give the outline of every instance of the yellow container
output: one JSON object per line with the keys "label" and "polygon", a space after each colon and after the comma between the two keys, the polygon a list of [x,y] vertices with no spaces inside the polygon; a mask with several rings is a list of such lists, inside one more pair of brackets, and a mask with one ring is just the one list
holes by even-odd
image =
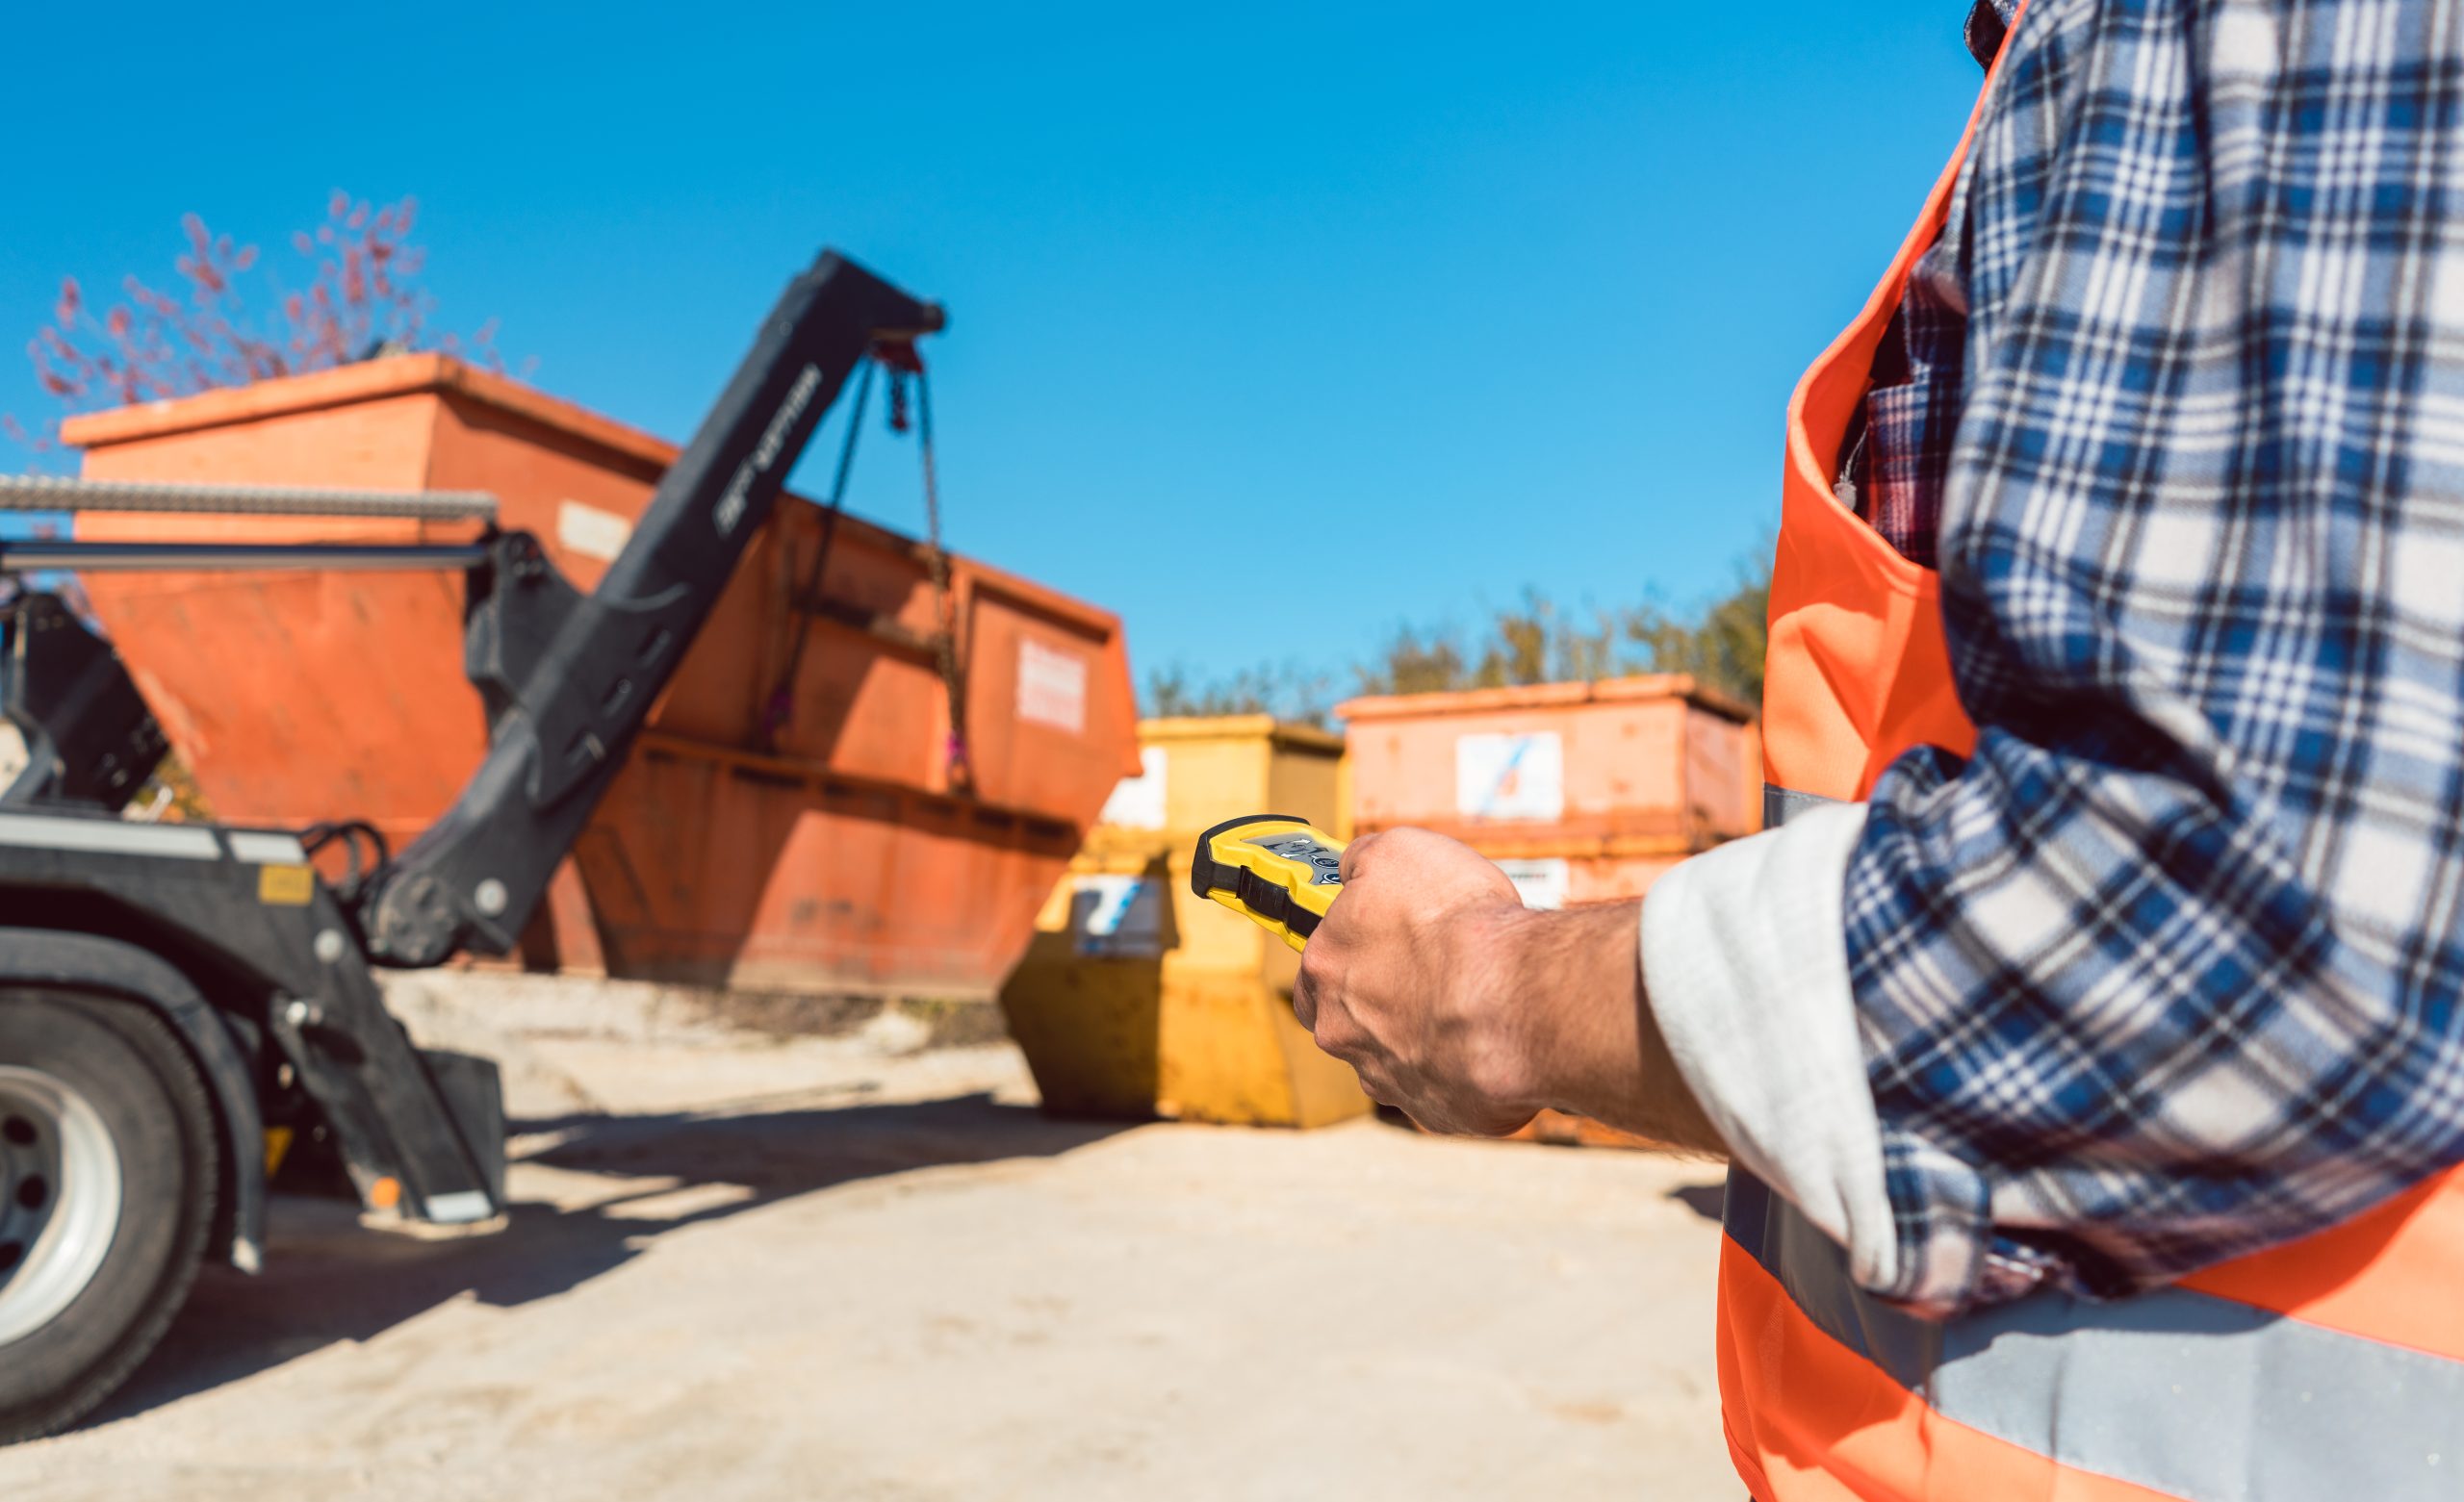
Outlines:
{"label": "yellow container", "polygon": [[1146,720],[1139,725],[1143,774],[1121,784],[1038,920],[1038,934],[1000,996],[1012,1033],[1025,1054],[1048,1110],[1072,1115],[1171,1118],[1236,1124],[1314,1127],[1364,1114],[1371,1107],[1348,1067],[1321,1053],[1294,1017],[1289,1000],[1298,957],[1254,925],[1189,891],[1190,863],[1198,832],[1238,813],[1285,812],[1340,833],[1345,806],[1341,736],[1262,716]]}

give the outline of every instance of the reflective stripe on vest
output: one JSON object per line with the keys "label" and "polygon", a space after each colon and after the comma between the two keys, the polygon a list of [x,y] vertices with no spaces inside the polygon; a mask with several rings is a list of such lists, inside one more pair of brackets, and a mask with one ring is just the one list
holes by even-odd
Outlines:
{"label": "reflective stripe on vest", "polygon": [[[2101,1306],[2052,1291],[1938,1326],[1905,1315],[1854,1286],[1841,1251],[1784,1200],[1741,1171],[1732,1173],[1720,1279],[1719,1374],[1731,1453],[1758,1502],[1903,1498],[1940,1502],[2295,1502],[2323,1496],[2363,1502],[2464,1497],[2464,1169],[2457,1169],[2322,1235],[2208,1269],[2160,1292]],[[1965,139],[1861,315],[1808,371],[1791,399],[1782,527],[1773,573],[1763,726],[1767,823],[1821,802],[1864,798],[1889,762],[1917,744],[1966,753],[1975,739],[1950,676],[1936,575],[1901,556],[1835,498],[1832,472],[1911,266],[1940,233]]]}
{"label": "reflective stripe on vest", "polygon": [[[2104,1495],[2222,1502],[2350,1496],[2357,1502],[2428,1502],[2464,1495],[2464,1362],[2349,1334],[2181,1286],[2105,1306],[2052,1291],[1941,1325],[1902,1313],[1854,1287],[1840,1247],[1751,1176],[1737,1171],[1730,1179],[1724,1289],[1749,1277],[1765,1284],[1762,1333],[1801,1346],[1819,1339],[1836,1349],[1795,1363],[1810,1378],[1828,1365],[1853,1365],[1794,1398],[1771,1371],[1751,1376],[1817,1429],[1843,1407],[1854,1422],[1883,1403],[1899,1409],[1897,1436],[1866,1436],[1912,1453],[1858,1456],[1850,1425],[1836,1438],[1875,1496],[2095,1497],[2098,1479],[2125,1484]],[[1951,1489],[1920,1441],[1985,1464],[1992,1484]],[[1770,1497],[1801,1494],[1765,1482]]]}

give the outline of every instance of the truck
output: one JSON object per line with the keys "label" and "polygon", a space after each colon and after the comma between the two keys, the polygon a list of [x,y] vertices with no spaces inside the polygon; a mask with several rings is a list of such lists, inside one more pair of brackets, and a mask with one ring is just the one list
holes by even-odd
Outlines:
{"label": "truck", "polygon": [[[271,1166],[289,1146],[377,1222],[483,1230],[504,1221],[506,1133],[500,1079],[488,1058],[418,1047],[385,1006],[378,974],[511,952],[825,415],[864,362],[918,370],[915,341],[944,327],[943,311],[829,250],[791,283],[598,585],[585,595],[564,579],[530,534],[487,523],[473,543],[358,544],[30,541],[0,543],[0,713],[25,746],[23,765],[0,786],[0,1444],[73,1425],[120,1386],[164,1336],[208,1258],[253,1275],[263,1267]],[[131,818],[130,809],[168,753],[165,735],[117,653],[50,581],[64,572],[290,568],[460,570],[464,579],[464,665],[486,716],[489,748],[450,807],[398,853],[364,821],[286,829]],[[318,515],[491,516],[485,496],[261,492],[216,496],[214,504]],[[200,488],[58,484],[57,505],[182,509]]]}

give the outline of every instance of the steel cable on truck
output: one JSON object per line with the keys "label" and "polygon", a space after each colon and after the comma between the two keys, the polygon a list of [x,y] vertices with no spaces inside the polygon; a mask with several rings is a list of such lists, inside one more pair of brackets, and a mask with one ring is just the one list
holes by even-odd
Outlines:
{"label": "steel cable on truck", "polygon": [[929,375],[909,345],[910,369],[893,369],[891,392],[894,425],[904,430],[905,376],[911,375],[915,384],[915,407],[930,561],[941,628],[937,646],[937,665],[947,699],[949,728],[947,753],[952,781],[972,791],[973,779],[964,729],[964,684],[957,649],[957,622],[946,551],[942,544],[935,445],[929,395]]}
{"label": "steel cable on truck", "polygon": [[57,477],[32,474],[0,476],[0,511],[118,511],[160,514],[222,514],[408,520],[437,522],[475,520],[494,522],[500,504],[494,494],[473,491],[397,491],[366,489]]}
{"label": "steel cable on truck", "polygon": [[776,751],[778,736],[792,715],[794,687],[808,640],[811,622],[819,604],[827,564],[833,550],[838,521],[843,513],[847,488],[878,363],[869,360],[864,363],[848,427],[836,467],[832,490],[824,510],[821,534],[803,587],[790,602],[797,616],[785,664],[766,702],[761,736],[764,751]]}
{"label": "steel cable on truck", "polygon": [[822,535],[794,603],[796,622],[785,663],[766,702],[762,733],[764,750],[775,751],[778,737],[792,717],[795,685],[808,646],[812,619],[821,609],[823,581],[839,518],[843,513],[854,455],[867,405],[876,363],[889,369],[888,425],[895,432],[916,431],[921,464],[928,568],[936,595],[936,667],[944,692],[949,728],[945,749],[946,765],[954,787],[972,792],[973,778],[965,733],[964,674],[958,648],[955,598],[940,519],[937,458],[929,394],[929,376],[911,344],[878,345],[865,369],[824,513]]}

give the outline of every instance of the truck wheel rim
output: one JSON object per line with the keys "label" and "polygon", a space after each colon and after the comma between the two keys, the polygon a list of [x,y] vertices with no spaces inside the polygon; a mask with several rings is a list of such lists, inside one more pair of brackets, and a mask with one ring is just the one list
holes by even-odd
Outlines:
{"label": "truck wheel rim", "polygon": [[109,1253],[121,1215],[120,1156],[101,1116],[82,1093],[54,1076],[26,1067],[0,1065],[0,1347],[50,1325],[88,1288]]}

